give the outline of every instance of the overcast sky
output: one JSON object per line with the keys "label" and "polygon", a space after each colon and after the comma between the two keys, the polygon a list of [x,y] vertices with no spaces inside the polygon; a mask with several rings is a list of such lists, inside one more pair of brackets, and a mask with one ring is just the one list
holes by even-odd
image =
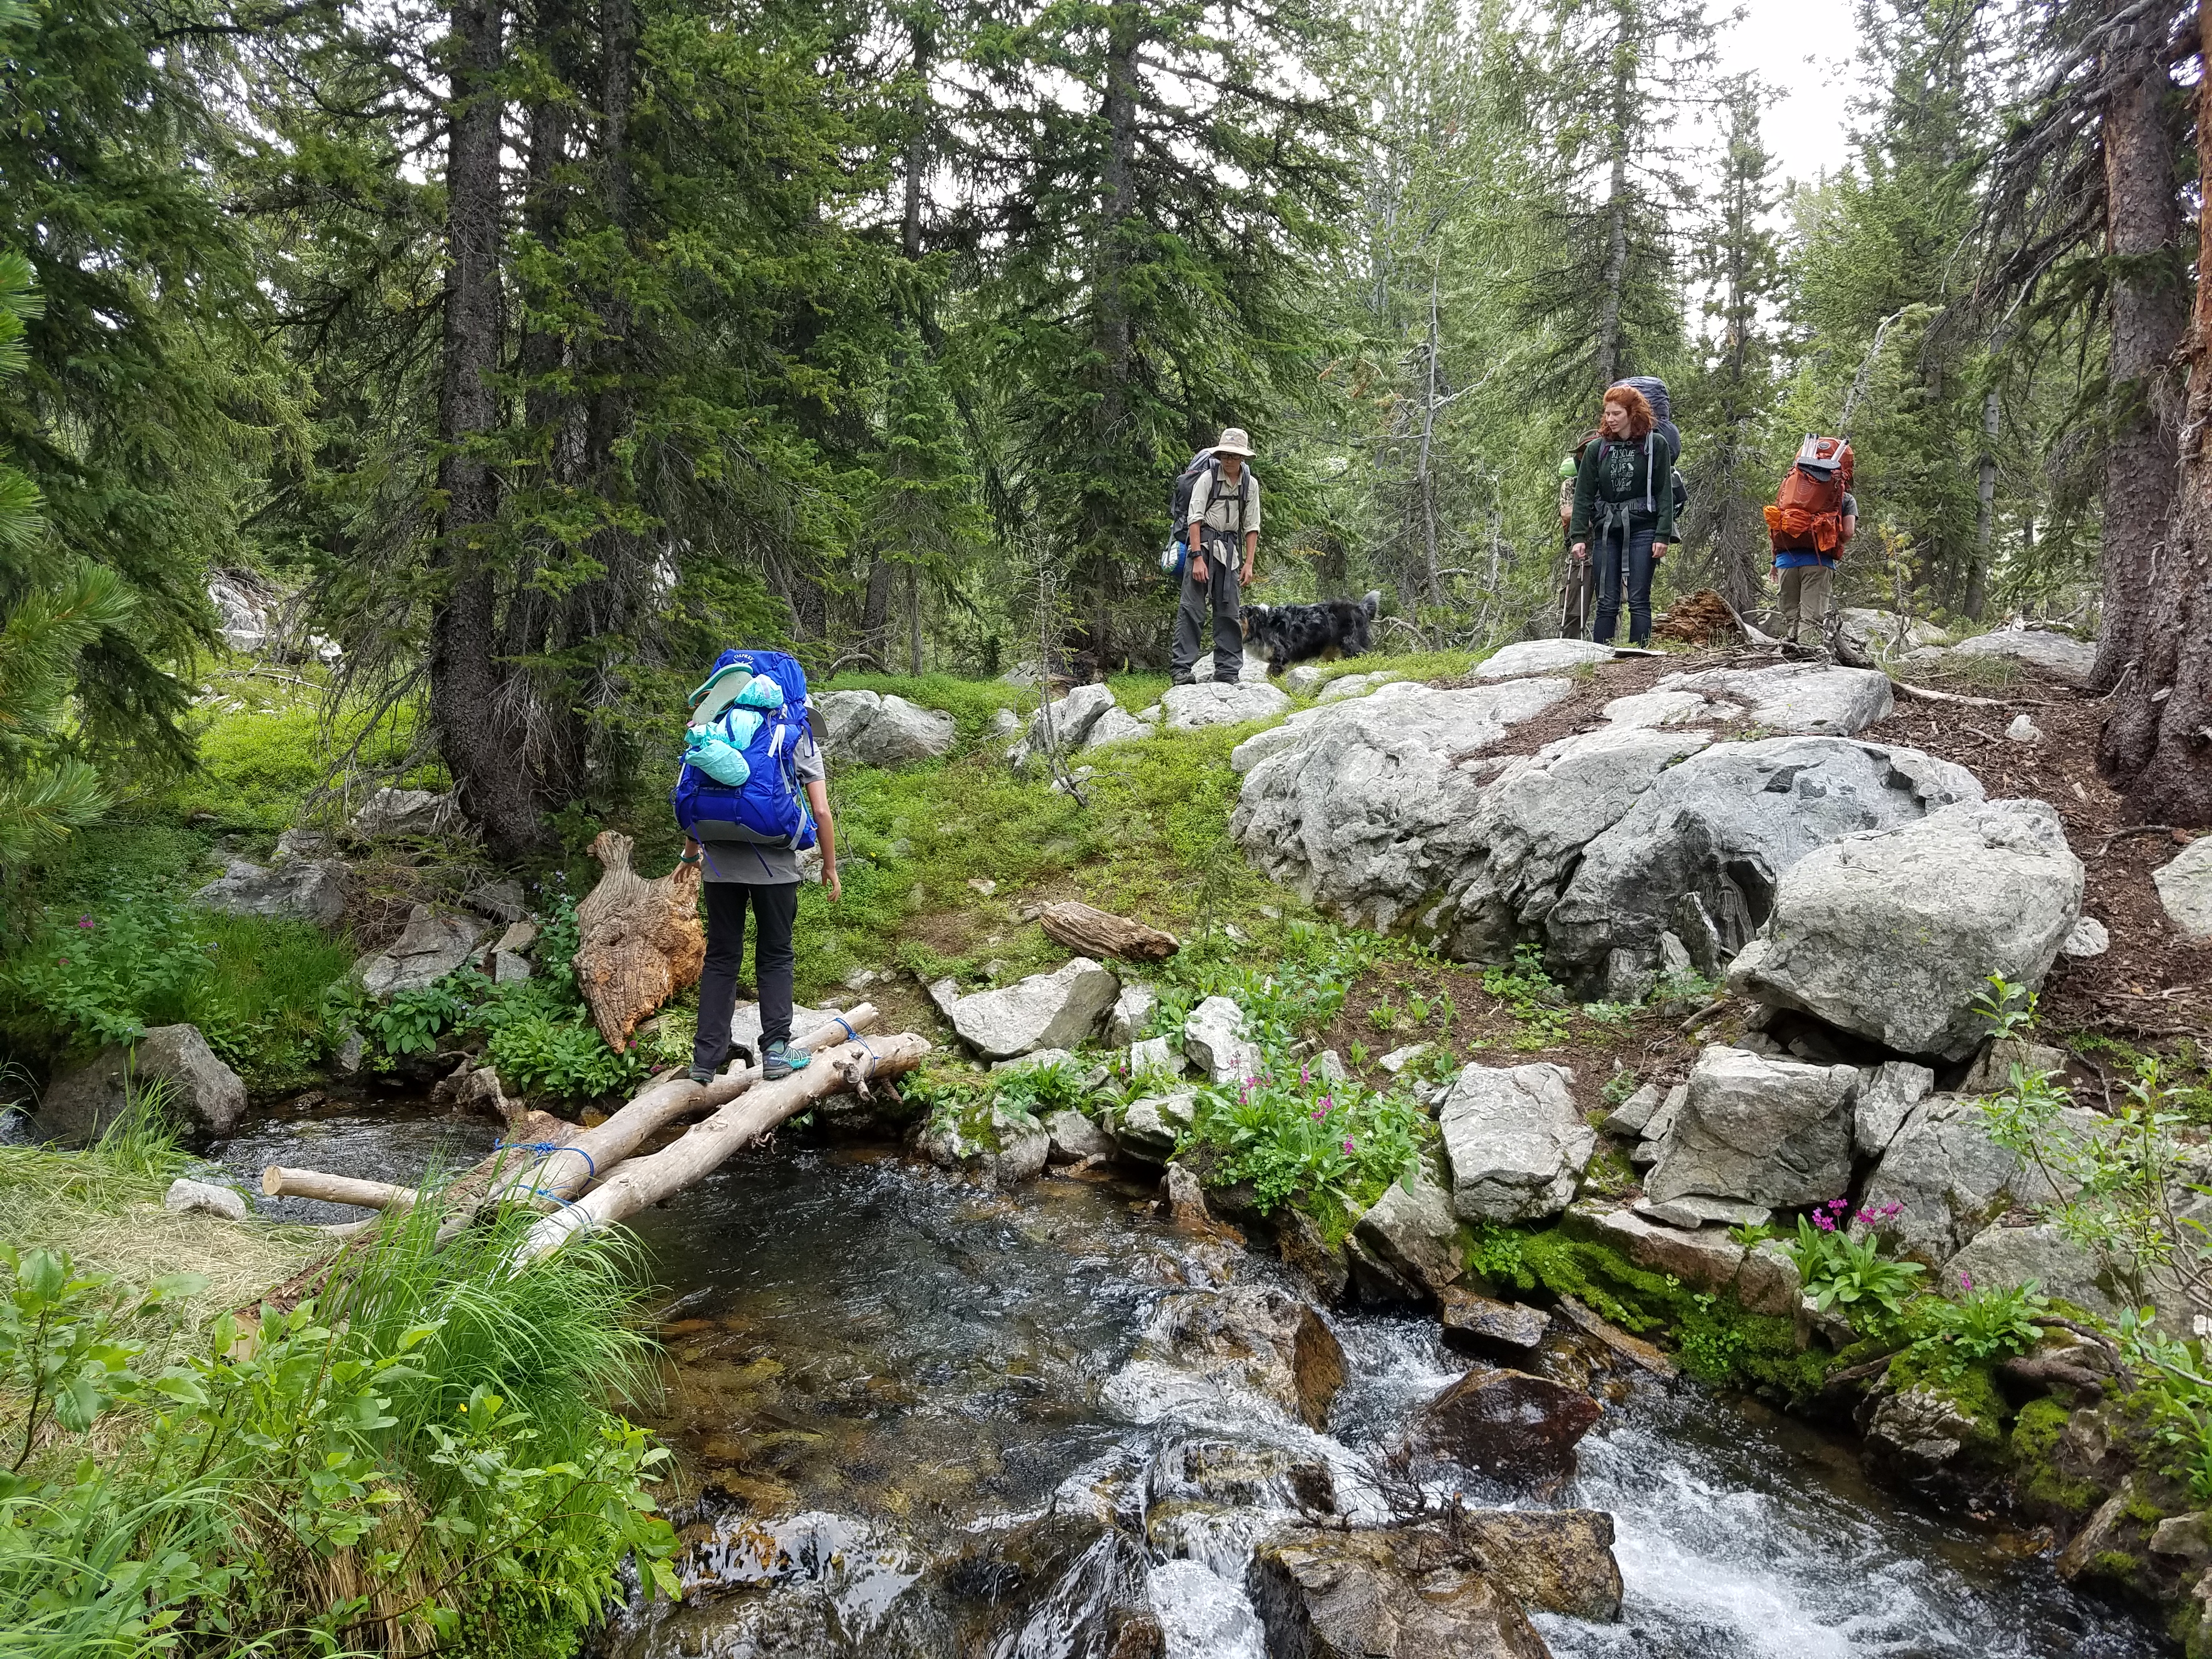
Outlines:
{"label": "overcast sky", "polygon": [[1762,121],[1762,137],[1784,176],[1807,182],[1844,166],[1850,100],[1859,90],[1857,7],[1849,0],[1741,0],[1744,17],[1724,32],[1719,46],[1721,71],[1728,76],[1753,70],[1768,82],[1788,89]]}

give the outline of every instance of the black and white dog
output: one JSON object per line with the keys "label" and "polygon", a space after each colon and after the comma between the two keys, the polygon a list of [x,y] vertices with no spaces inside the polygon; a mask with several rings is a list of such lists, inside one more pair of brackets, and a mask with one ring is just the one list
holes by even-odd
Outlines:
{"label": "black and white dog", "polygon": [[1370,649],[1371,624],[1379,610],[1381,594],[1372,590],[1358,601],[1331,600],[1320,603],[1276,606],[1248,604],[1241,608],[1242,633],[1247,643],[1255,646],[1267,659],[1270,677],[1278,676],[1291,665],[1305,661],[1358,656]]}

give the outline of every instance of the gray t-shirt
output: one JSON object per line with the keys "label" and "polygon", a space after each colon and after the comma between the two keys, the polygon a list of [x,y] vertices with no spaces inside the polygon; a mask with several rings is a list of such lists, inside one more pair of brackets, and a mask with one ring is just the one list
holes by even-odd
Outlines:
{"label": "gray t-shirt", "polygon": [[[795,884],[802,880],[801,855],[795,850],[744,842],[702,842],[702,870],[704,880],[763,885]],[[802,791],[807,782],[826,781],[826,763],[811,729],[800,738],[793,751],[794,774]]]}
{"label": "gray t-shirt", "polygon": [[1234,539],[1241,550],[1243,532],[1260,531],[1261,525],[1259,482],[1247,462],[1238,485],[1231,485],[1225,477],[1219,480],[1220,489],[1217,495],[1212,468],[1200,473],[1194,485],[1188,520],[1204,522],[1209,542],[1216,534]]}

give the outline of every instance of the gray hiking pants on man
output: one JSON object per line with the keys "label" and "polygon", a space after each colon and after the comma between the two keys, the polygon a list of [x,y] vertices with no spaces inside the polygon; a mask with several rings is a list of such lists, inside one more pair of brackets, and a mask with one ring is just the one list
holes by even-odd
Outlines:
{"label": "gray hiking pants on man", "polygon": [[1185,563],[1170,658],[1170,679],[1176,684],[1188,683],[1202,651],[1207,617],[1211,611],[1214,678],[1218,683],[1236,684],[1243,667],[1243,643],[1238,568],[1231,544],[1226,539],[1214,542],[1207,553],[1208,580],[1201,585],[1194,580],[1190,562]]}

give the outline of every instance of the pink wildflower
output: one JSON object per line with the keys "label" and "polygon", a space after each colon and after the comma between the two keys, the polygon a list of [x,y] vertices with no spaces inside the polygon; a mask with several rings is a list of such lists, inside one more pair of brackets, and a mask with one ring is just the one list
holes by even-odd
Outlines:
{"label": "pink wildflower", "polygon": [[70,959],[64,957],[58,958],[58,965],[61,967],[65,968],[70,965]]}
{"label": "pink wildflower", "polygon": [[1959,1274],[1959,1279],[1963,1291],[1971,1293],[1974,1288],[1972,1278],[1969,1272],[1961,1269]]}
{"label": "pink wildflower", "polygon": [[1348,1137],[1342,1143],[1343,1150],[1346,1155],[1349,1156],[1353,1154],[1355,1150],[1354,1141]]}
{"label": "pink wildflower", "polygon": [[80,917],[76,927],[82,930],[92,930],[95,925],[92,916],[86,915]]}
{"label": "pink wildflower", "polygon": [[1814,1224],[1823,1232],[1833,1232],[1836,1227],[1835,1220],[1824,1210],[1815,1212],[1813,1216]]}

